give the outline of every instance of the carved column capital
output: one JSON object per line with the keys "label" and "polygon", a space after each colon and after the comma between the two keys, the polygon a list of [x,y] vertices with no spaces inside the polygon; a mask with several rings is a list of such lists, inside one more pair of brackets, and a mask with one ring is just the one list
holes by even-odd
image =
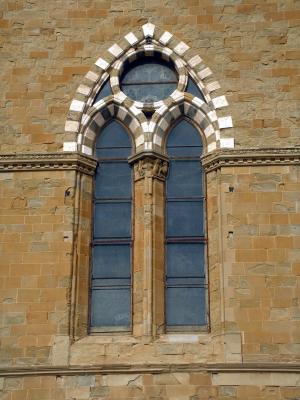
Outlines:
{"label": "carved column capital", "polygon": [[160,158],[149,156],[143,158],[135,161],[134,166],[134,177],[135,181],[145,178],[154,178],[162,180],[165,180],[167,175],[168,169],[168,162]]}

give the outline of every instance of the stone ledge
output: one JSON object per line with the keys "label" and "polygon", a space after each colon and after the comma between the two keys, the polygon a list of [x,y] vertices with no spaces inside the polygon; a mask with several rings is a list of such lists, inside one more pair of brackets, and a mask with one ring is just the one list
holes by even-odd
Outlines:
{"label": "stone ledge", "polygon": [[206,172],[212,171],[222,167],[243,166],[277,165],[300,165],[300,148],[285,148],[281,149],[269,148],[260,149],[256,148],[251,148],[253,149],[217,150],[213,154],[204,155],[202,158],[202,164]]}
{"label": "stone ledge", "polygon": [[117,364],[97,365],[93,366],[89,365],[85,366],[48,366],[38,365],[24,368],[10,367],[4,369],[0,369],[0,377],[15,377],[30,376],[53,375],[69,375],[92,374],[102,374],[147,373],[158,374],[163,373],[188,372],[203,372],[217,374],[225,374],[264,373],[268,374],[289,373],[300,374],[300,364],[282,363],[254,363],[210,364],[195,364],[140,364],[136,365],[128,364]]}
{"label": "stone ledge", "polygon": [[81,154],[75,153],[29,153],[27,154],[0,154],[0,172],[21,171],[30,171],[53,170],[76,170],[93,176],[97,163],[95,159]]}

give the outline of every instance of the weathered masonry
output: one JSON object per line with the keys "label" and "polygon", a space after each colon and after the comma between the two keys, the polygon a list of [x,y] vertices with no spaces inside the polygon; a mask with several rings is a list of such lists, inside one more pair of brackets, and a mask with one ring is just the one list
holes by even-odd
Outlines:
{"label": "weathered masonry", "polygon": [[0,396],[2,400],[157,399],[263,399],[290,400],[300,398],[300,149],[299,126],[299,38],[300,10],[296,2],[225,2],[191,0],[162,2],[150,6],[142,2],[84,1],[74,5],[71,1],[42,3],[4,2],[1,6],[2,64],[0,183],[0,235],[1,239],[0,282],[1,303]]}

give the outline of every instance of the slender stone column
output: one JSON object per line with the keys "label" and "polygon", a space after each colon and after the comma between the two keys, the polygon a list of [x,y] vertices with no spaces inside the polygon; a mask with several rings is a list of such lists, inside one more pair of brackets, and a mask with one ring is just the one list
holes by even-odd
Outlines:
{"label": "slender stone column", "polygon": [[159,332],[159,327],[163,327],[164,321],[164,219],[164,183],[168,168],[168,164],[166,160],[152,156],[147,156],[136,161],[134,165],[135,188],[134,192],[135,198],[134,223],[135,228],[134,235],[133,280],[133,331],[134,335],[139,336],[151,337]]}

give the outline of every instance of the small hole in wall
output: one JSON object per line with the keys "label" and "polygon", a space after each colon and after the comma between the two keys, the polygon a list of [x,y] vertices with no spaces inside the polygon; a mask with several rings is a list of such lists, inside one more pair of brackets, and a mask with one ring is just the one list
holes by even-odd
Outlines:
{"label": "small hole in wall", "polygon": [[229,186],[229,192],[234,192],[234,187],[233,186]]}

